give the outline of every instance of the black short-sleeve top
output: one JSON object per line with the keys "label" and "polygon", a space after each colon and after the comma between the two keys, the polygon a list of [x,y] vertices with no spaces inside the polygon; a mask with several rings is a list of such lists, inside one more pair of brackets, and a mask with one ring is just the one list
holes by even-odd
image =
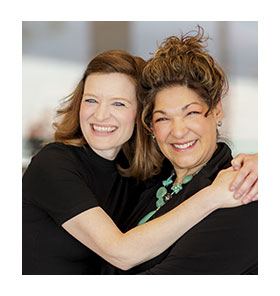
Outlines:
{"label": "black short-sleeve top", "polygon": [[107,160],[98,155],[87,145],[79,147],[57,143],[52,143],[45,146],[32,160],[23,177],[23,217],[23,242],[23,274],[99,274],[102,259],[66,232],[61,226],[66,221],[88,209],[98,206],[102,207],[121,229],[123,228],[123,221],[136,203],[139,195],[133,180],[120,176],[116,167],[116,163],[124,159],[120,156],[114,161]]}

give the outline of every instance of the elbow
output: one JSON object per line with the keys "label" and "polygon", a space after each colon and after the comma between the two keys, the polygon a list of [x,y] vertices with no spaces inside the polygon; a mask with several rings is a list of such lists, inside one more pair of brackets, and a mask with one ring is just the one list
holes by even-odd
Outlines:
{"label": "elbow", "polygon": [[116,267],[124,271],[126,271],[132,268],[138,264],[134,262],[133,262],[128,258],[115,258],[110,260],[110,263]]}
{"label": "elbow", "polygon": [[134,266],[124,263],[118,263],[120,264],[116,264],[116,267],[124,271],[126,271],[132,268]]}
{"label": "elbow", "polygon": [[103,258],[108,261],[111,264],[120,269],[125,271],[130,269],[143,262],[143,261],[141,257],[142,252],[140,252],[127,244],[125,237],[126,236],[122,236],[120,239],[116,239],[113,241],[115,242],[110,244],[108,249],[107,250],[106,255],[107,253],[107,258]]}
{"label": "elbow", "polygon": [[121,235],[120,237],[116,238],[108,244],[105,252],[106,256],[102,257],[106,260],[111,264],[120,269],[124,271],[126,271],[130,269],[143,262],[144,262],[143,257],[143,252],[133,246],[133,244],[129,243],[128,242],[125,235]]}

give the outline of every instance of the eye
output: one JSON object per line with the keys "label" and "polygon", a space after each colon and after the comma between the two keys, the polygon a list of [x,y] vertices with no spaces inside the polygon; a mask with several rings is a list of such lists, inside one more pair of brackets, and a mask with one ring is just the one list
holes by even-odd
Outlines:
{"label": "eye", "polygon": [[85,102],[92,103],[98,103],[96,99],[92,98],[87,98],[89,99],[85,99]]}
{"label": "eye", "polygon": [[114,101],[112,105],[119,107],[121,107],[125,106],[125,104],[119,101],[116,101],[115,103]]}
{"label": "eye", "polygon": [[191,116],[201,114],[201,112],[195,111],[191,111],[187,113],[186,116]]}
{"label": "eye", "polygon": [[160,122],[168,121],[168,118],[164,117],[160,117],[154,120],[155,123]]}

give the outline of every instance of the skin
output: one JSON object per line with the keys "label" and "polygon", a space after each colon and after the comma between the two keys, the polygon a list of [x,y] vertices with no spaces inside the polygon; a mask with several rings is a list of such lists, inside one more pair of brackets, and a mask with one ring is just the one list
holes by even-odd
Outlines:
{"label": "skin", "polygon": [[[197,193],[177,207],[163,216],[136,227],[125,233],[121,232],[102,208],[96,207],[85,211],[65,222],[62,227],[83,244],[112,264],[125,270],[150,259],[160,254],[170,246],[187,231],[205,217],[218,208],[225,207],[232,207],[241,205],[241,201],[233,198],[233,192],[229,191],[229,185],[238,173],[231,169],[220,172],[214,183]],[[133,131],[136,108],[135,86],[128,76],[117,73],[112,74],[92,74],[86,80],[83,98],[81,102],[80,115],[80,122],[82,131],[91,148],[98,154],[106,159],[114,159],[122,146],[130,137]]]}
{"label": "skin", "polygon": [[90,146],[97,154],[107,159],[113,160],[116,156],[124,143],[131,137],[134,129],[136,115],[137,105],[135,85],[127,75],[116,73],[104,74],[98,73],[87,76],[80,111],[80,124],[83,135]]}
{"label": "skin", "polygon": [[254,154],[240,154],[235,157],[232,161],[232,165],[234,170],[239,171],[238,175],[236,176],[231,184],[230,189],[231,191],[235,191],[234,198],[241,198],[243,203],[246,204],[252,201],[256,201],[258,198],[258,153]]}
{"label": "skin", "polygon": [[[216,148],[216,130],[217,122],[223,119],[223,111],[221,102],[220,101],[207,117],[202,116],[207,112],[208,107],[202,99],[193,91],[186,87],[174,86],[176,87],[166,88],[158,93],[155,99],[155,107],[153,113],[153,130],[159,146],[166,157],[171,160],[172,164],[177,170],[178,178],[177,182],[181,182],[185,175],[192,174],[201,168],[210,158]],[[245,204],[258,199],[258,154],[240,154],[232,160],[233,169],[239,172],[231,183],[230,188],[234,193],[235,198],[241,198],[242,203]],[[188,143],[193,140],[197,140],[194,149],[190,148],[186,149],[177,149],[170,144],[179,144]],[[190,157],[195,157],[196,162],[191,161]],[[187,151],[193,152],[191,156]]]}
{"label": "skin", "polygon": [[162,90],[156,95],[152,121],[153,131],[160,149],[165,156],[172,163],[177,175],[176,183],[181,183],[183,179],[186,175],[192,175],[198,171],[209,161],[217,147],[216,142],[217,137],[216,132],[217,122],[223,118],[222,106],[220,102],[206,117],[205,115],[208,109],[207,104],[192,90],[185,86],[173,86]]}

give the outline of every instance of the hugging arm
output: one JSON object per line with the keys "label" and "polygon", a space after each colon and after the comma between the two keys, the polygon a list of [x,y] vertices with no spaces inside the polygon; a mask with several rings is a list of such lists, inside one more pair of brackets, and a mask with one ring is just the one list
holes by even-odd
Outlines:
{"label": "hugging arm", "polygon": [[141,274],[157,275],[170,274],[246,274],[257,274],[258,241],[257,226],[258,221],[257,214],[257,203],[252,203],[243,207],[227,209],[222,209],[211,214],[185,234],[173,245],[171,249],[149,263],[150,268]]}
{"label": "hugging arm", "polygon": [[235,195],[236,199],[241,197],[243,203],[247,203],[251,201],[254,201],[258,199],[258,153],[254,154],[240,154],[235,157],[232,161],[232,165],[235,170],[239,170],[239,172],[232,182],[231,186],[231,190],[235,191]]}
{"label": "hugging arm", "polygon": [[131,268],[160,254],[170,246],[188,230],[217,208],[219,207],[218,201],[214,203],[213,198],[214,193],[211,187],[202,190],[176,208],[164,215],[147,223],[138,226],[123,234],[101,207],[95,207],[83,212],[67,221],[61,226],[78,240],[109,262],[119,268],[126,270]]}
{"label": "hugging arm", "polygon": [[39,155],[26,172],[23,184],[23,192],[29,188],[33,191],[25,193],[32,197],[34,204],[49,214],[56,223],[62,226],[65,230],[82,243],[112,264],[123,269],[128,269],[156,256],[165,250],[187,231],[217,208],[224,207],[233,207],[241,204],[240,200],[233,198],[233,193],[228,190],[230,183],[236,174],[233,170],[228,169],[227,174],[223,173],[216,178],[216,182],[202,190],[165,215],[123,233],[119,230],[112,220],[98,204],[88,186],[77,171],[76,163],[68,152],[61,148],[49,149]]}
{"label": "hugging arm", "polygon": [[102,208],[96,207],[83,212],[67,221],[62,225],[69,233],[93,251],[115,266],[124,270],[129,269],[158,255],[169,247],[186,232],[205,217],[218,208],[225,207],[233,207],[241,205],[241,201],[233,198],[233,193],[228,190],[229,185],[236,173],[232,168],[230,168],[220,173],[212,185],[206,187],[175,208],[164,215],[146,223],[138,226],[124,233],[119,230],[110,217],[106,214]]}

